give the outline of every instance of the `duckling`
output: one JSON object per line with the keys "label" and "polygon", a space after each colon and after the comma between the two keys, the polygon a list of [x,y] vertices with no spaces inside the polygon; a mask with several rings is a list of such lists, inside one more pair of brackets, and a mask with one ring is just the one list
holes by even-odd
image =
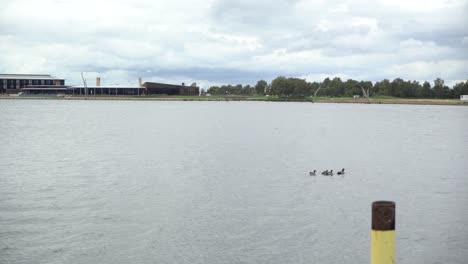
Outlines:
{"label": "duckling", "polygon": [[344,175],[345,173],[345,169],[343,168],[340,172],[339,170],[337,174],[340,175]]}
{"label": "duckling", "polygon": [[309,172],[309,175],[312,176],[316,176],[316,170],[312,171],[314,172]]}
{"label": "duckling", "polygon": [[333,176],[333,170],[331,170],[328,175],[331,176]]}
{"label": "duckling", "polygon": [[328,173],[328,170],[324,171],[323,170],[322,175],[328,175],[329,171]]}

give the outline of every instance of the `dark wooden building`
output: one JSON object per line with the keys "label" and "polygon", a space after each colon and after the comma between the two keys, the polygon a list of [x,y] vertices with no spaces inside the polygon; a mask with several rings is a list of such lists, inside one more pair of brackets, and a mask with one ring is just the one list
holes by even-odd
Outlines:
{"label": "dark wooden building", "polygon": [[155,94],[178,95],[199,95],[199,87],[195,86],[196,85],[191,86],[187,86],[183,84],[181,85],[166,84],[153,82],[146,82],[142,84],[143,88],[144,86],[145,94],[150,95]]}
{"label": "dark wooden building", "polygon": [[52,90],[56,89],[60,90],[61,89],[66,88],[64,79],[56,78],[50,75],[36,74],[0,74],[0,93],[17,93],[25,89],[30,88],[34,88],[37,90],[43,90],[45,91],[50,89]]}

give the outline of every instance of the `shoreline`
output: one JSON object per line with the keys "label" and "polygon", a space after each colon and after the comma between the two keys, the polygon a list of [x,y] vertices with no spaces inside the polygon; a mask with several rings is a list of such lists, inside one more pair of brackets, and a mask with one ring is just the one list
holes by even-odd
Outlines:
{"label": "shoreline", "polygon": [[369,102],[365,99],[345,99],[339,98],[337,99],[319,100],[316,102],[325,103],[340,103],[363,104],[399,104],[422,105],[459,105],[464,106],[462,105],[468,106],[468,102],[460,101],[462,100],[438,99],[403,99],[405,98],[399,99],[370,99]]}
{"label": "shoreline", "polygon": [[423,105],[455,105],[468,106],[468,102],[452,99],[371,99],[368,101],[365,99],[331,98],[327,99],[318,99],[314,100],[310,99],[286,99],[282,98],[254,97],[234,97],[205,97],[207,96],[167,97],[135,96],[90,96],[86,97],[82,96],[57,96],[10,96],[0,95],[0,100],[80,100],[97,100],[134,101],[210,101],[214,102],[231,101],[247,101],[270,102],[292,102],[315,103],[335,103],[358,104],[400,104]]}

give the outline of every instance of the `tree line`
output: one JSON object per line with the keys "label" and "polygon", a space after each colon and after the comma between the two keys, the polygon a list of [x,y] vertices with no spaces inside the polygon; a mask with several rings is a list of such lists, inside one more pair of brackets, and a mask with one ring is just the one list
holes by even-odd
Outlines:
{"label": "tree line", "polygon": [[351,79],[343,81],[338,77],[332,79],[326,78],[321,82],[307,82],[306,80],[298,78],[288,78],[281,76],[272,80],[270,84],[263,80],[258,81],[255,86],[245,85],[232,85],[212,86],[206,92],[215,95],[269,95],[281,97],[287,97],[302,98],[312,96],[347,97],[351,97],[355,95],[365,95],[366,92],[370,97],[375,96],[388,96],[404,98],[434,98],[441,99],[460,98],[460,95],[468,95],[468,81],[457,83],[451,89],[446,85],[443,79],[437,78],[432,84],[427,81],[423,83],[397,78],[392,81],[386,79],[373,83],[369,81],[359,81]]}

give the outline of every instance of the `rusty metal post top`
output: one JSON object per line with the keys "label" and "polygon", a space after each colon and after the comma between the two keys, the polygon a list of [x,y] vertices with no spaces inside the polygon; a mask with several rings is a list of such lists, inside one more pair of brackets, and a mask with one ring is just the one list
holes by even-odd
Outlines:
{"label": "rusty metal post top", "polygon": [[382,231],[395,230],[395,203],[391,201],[376,201],[372,203],[372,230]]}

